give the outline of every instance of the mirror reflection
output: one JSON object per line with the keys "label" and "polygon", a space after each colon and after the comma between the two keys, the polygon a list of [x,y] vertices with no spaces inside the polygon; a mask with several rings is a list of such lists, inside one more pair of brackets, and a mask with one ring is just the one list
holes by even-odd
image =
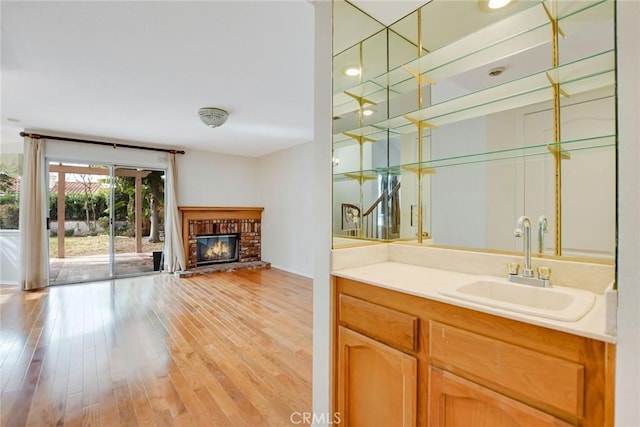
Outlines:
{"label": "mirror reflection", "polygon": [[[458,1],[434,0],[387,28],[345,1],[334,1],[334,14],[357,15],[363,20],[371,20],[359,39],[334,40],[333,207],[334,247],[383,240],[399,240],[485,250],[518,251],[523,243],[512,234],[518,217],[525,214],[538,226],[534,246],[539,254],[613,259],[615,250],[615,59],[612,1],[518,1],[500,11],[489,11],[482,1]],[[336,19],[334,37],[341,36],[345,20]],[[344,71],[353,64],[361,74],[349,77]],[[554,35],[552,21],[557,20],[558,33]]]}

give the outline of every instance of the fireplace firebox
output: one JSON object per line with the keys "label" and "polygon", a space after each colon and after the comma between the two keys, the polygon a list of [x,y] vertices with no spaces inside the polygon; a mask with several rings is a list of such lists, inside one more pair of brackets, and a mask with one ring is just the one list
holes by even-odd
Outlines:
{"label": "fireplace firebox", "polygon": [[236,233],[232,234],[196,235],[197,249],[197,266],[238,261],[239,257],[239,234]]}

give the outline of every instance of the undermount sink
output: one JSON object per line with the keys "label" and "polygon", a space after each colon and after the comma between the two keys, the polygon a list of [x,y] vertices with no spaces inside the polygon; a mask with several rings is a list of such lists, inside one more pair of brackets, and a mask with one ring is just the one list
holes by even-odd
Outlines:
{"label": "undermount sink", "polygon": [[544,288],[499,281],[487,280],[480,280],[459,287],[450,291],[440,291],[440,294],[462,300],[492,307],[555,320],[572,322],[580,319],[594,306],[595,296],[592,292],[569,288]]}

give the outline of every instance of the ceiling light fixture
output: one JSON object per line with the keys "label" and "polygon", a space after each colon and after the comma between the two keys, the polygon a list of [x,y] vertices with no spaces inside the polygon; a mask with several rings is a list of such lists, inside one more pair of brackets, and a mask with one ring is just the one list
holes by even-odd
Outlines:
{"label": "ceiling light fixture", "polygon": [[374,111],[370,109],[366,109],[362,111],[362,114],[365,116],[370,116],[374,114]]}
{"label": "ceiling light fixture", "polygon": [[488,74],[491,77],[497,77],[499,76],[504,72],[506,68],[504,67],[497,67],[492,69],[491,69]]}
{"label": "ceiling light fixture", "polygon": [[489,0],[488,3],[488,7],[491,9],[498,9],[504,7],[509,4],[512,0]]}
{"label": "ceiling light fixture", "polygon": [[215,128],[220,126],[224,124],[228,117],[228,112],[224,110],[218,108],[210,107],[203,107],[198,110],[198,114],[200,118],[204,124],[211,128]]}
{"label": "ceiling light fixture", "polygon": [[359,67],[355,65],[349,65],[343,68],[343,72],[346,76],[353,77],[360,75],[361,71],[360,67]]}

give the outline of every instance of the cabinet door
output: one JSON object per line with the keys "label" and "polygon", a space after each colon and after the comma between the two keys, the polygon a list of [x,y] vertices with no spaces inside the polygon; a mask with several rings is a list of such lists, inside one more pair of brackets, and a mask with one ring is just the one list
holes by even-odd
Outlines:
{"label": "cabinet door", "polygon": [[416,426],[417,397],[417,359],[409,355],[346,328],[340,326],[338,341],[339,350],[338,371],[338,410],[344,427],[396,426],[411,427]]}
{"label": "cabinet door", "polygon": [[445,371],[430,367],[429,372],[429,427],[504,427],[571,426],[566,422],[548,414]]}

